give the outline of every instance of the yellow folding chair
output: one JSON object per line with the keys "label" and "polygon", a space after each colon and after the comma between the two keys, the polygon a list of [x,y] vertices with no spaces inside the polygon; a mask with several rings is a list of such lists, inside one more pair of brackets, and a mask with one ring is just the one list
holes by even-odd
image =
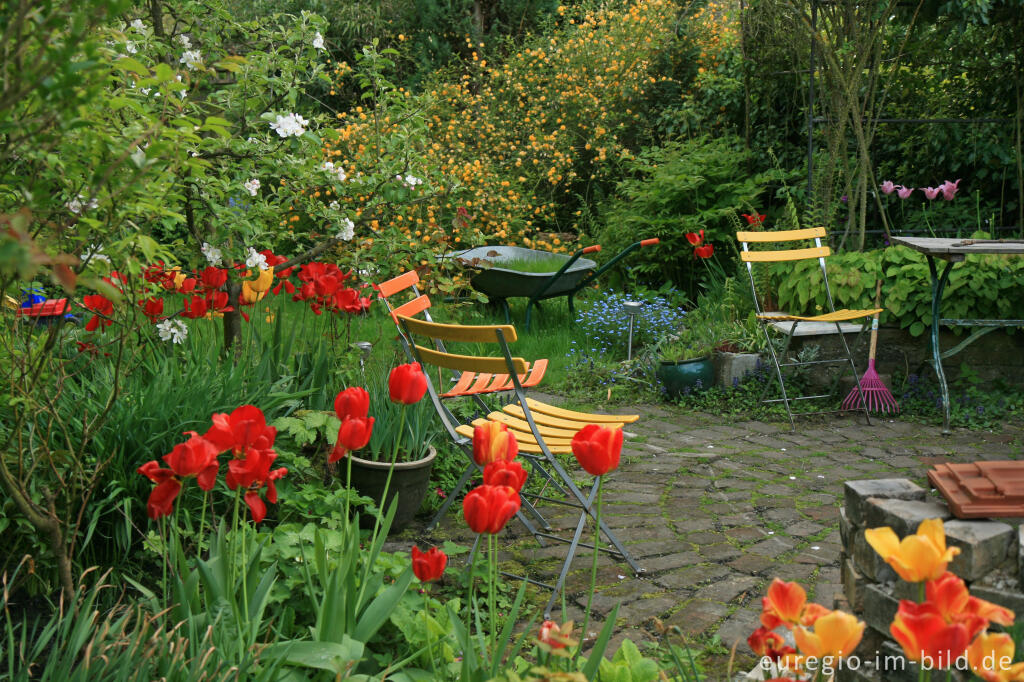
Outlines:
{"label": "yellow folding chair", "polygon": [[[747,267],[757,318],[768,342],[768,346],[782,394],[781,398],[767,400],[763,402],[784,402],[793,430],[796,422],[789,401],[828,397],[830,394],[799,396],[790,397],[786,390],[783,368],[790,367],[848,362],[859,393],[861,391],[860,378],[840,323],[870,318],[882,309],[851,310],[847,309],[835,309],[828,281],[825,259],[831,254],[830,247],[821,243],[826,234],[824,227],[813,228],[784,231],[739,231],[736,236],[742,247],[741,258]],[[817,259],[820,265],[829,311],[821,315],[804,316],[762,311],[752,264]],[[783,359],[799,322],[817,322],[834,323],[845,354],[841,357],[804,361],[792,361],[780,362],[770,333],[773,323],[793,321],[787,332],[786,347],[782,350]],[[775,250],[750,250],[750,244],[770,244],[783,243],[798,247]],[[870,417],[862,394],[860,404],[869,425]],[[842,410],[827,410],[800,414],[813,414],[837,412]],[[803,244],[812,239],[815,246],[809,248]]]}
{"label": "yellow folding chair", "polygon": [[[518,441],[520,454],[543,484],[539,493],[522,492],[523,507],[536,518],[540,527],[536,527],[521,513],[519,518],[542,545],[548,540],[569,544],[557,581],[553,584],[530,581],[552,591],[544,613],[547,619],[562,587],[578,547],[594,547],[580,541],[588,517],[597,522],[594,508],[596,485],[587,494],[583,493],[555,455],[572,453],[571,442],[576,433],[587,424],[594,423],[618,429],[639,419],[638,415],[599,415],[566,410],[528,398],[519,377],[526,373],[527,361],[511,355],[508,344],[518,338],[512,325],[488,325],[476,326],[439,324],[399,315],[398,320],[403,330],[403,339],[409,341],[411,354],[424,367],[428,365],[462,372],[507,373],[512,380],[517,401],[465,425],[446,407],[428,375],[428,391],[442,423],[454,442],[465,451],[470,463],[448,497],[431,526],[443,515],[478,469],[472,457],[472,439],[475,426],[491,420],[505,423]],[[569,538],[556,535],[535,506],[540,501],[575,507],[580,513],[573,536]],[[498,344],[501,357],[456,354],[420,345],[414,339],[423,336],[435,342]],[[614,549],[601,547],[604,551],[629,564],[636,575],[644,571],[612,531],[601,521],[601,532]]]}

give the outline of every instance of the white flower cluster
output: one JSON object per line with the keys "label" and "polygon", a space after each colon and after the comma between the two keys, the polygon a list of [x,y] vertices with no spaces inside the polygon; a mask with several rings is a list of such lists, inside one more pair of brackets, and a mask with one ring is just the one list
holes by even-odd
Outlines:
{"label": "white flower cluster", "polygon": [[130,27],[135,30],[139,32],[145,32],[145,26],[143,22],[139,19],[135,19],[130,23]]}
{"label": "white flower cluster", "polygon": [[200,50],[186,50],[179,59],[179,63],[184,64],[189,70],[195,70],[198,66],[202,64],[202,58]]}
{"label": "white flower cluster", "polygon": [[352,220],[348,218],[343,218],[341,222],[341,229],[335,237],[343,241],[350,241],[354,236],[354,228],[355,226]]}
{"label": "white flower cluster", "polygon": [[315,35],[311,45],[318,50],[326,50],[322,34],[318,31]]}
{"label": "white flower cluster", "polygon": [[91,210],[98,207],[98,200],[94,197],[86,203],[83,203],[87,197],[79,193],[76,198],[66,203],[66,207],[73,213],[77,215],[80,214],[85,210]]}
{"label": "white flower cluster", "polygon": [[328,208],[333,211],[336,211],[340,209],[340,205],[338,201],[334,200],[328,204]]}
{"label": "white flower cluster", "polygon": [[83,253],[81,259],[86,262],[92,263],[101,261],[111,265],[111,259],[102,252],[104,247],[98,244],[91,244]]}
{"label": "white flower cluster", "polygon": [[336,167],[333,162],[327,161],[322,166],[324,170],[337,176],[339,182],[343,182],[348,178],[343,167]]}
{"label": "white flower cluster", "polygon": [[423,180],[414,176],[411,173],[403,178],[400,174],[395,176],[396,180],[404,184],[406,187],[411,188],[423,183]]}
{"label": "white flower cluster", "polygon": [[191,42],[189,37],[184,34],[180,34],[182,35],[175,36],[175,40],[186,50],[191,48]]}
{"label": "white flower cluster", "polygon": [[253,247],[249,247],[247,253],[246,266],[250,268],[257,267],[261,270],[265,270],[269,267],[266,261],[266,256],[256,251]]}
{"label": "white flower cluster", "polygon": [[251,196],[255,197],[258,193],[261,186],[259,179],[254,179],[247,180],[244,184],[244,188],[249,192]]}
{"label": "white flower cluster", "polygon": [[299,114],[292,113],[285,116],[278,115],[275,121],[270,123],[270,128],[276,131],[279,136],[283,138],[291,136],[297,137],[302,135],[306,130],[305,126],[309,126],[309,121],[305,119]]}
{"label": "white flower cluster", "polygon": [[165,341],[169,340],[176,344],[182,343],[187,337],[188,333],[188,329],[183,321],[175,319],[167,319],[155,325],[160,339]]}
{"label": "white flower cluster", "polygon": [[223,256],[222,251],[219,249],[204,241],[201,248],[203,254],[211,265],[217,267],[221,265]]}

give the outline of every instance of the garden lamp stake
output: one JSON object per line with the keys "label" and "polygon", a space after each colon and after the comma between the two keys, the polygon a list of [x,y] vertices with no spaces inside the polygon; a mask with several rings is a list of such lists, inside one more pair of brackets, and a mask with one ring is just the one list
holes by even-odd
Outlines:
{"label": "garden lamp stake", "polygon": [[628,331],[627,361],[632,359],[632,344],[634,325],[634,321],[636,316],[642,308],[642,303],[638,302],[626,301],[622,305],[629,318]]}

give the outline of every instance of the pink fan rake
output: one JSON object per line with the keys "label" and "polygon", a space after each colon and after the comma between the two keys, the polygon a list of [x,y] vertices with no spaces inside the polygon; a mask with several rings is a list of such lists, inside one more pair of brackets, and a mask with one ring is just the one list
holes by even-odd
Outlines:
{"label": "pink fan rake", "polygon": [[[884,413],[899,412],[899,405],[876,371],[875,367],[879,314],[873,316],[870,344],[868,366],[866,371],[859,383],[860,389],[855,385],[842,403],[842,409],[847,410],[859,409],[865,405],[869,411]],[[876,284],[875,308],[878,307],[880,301],[881,279]]]}

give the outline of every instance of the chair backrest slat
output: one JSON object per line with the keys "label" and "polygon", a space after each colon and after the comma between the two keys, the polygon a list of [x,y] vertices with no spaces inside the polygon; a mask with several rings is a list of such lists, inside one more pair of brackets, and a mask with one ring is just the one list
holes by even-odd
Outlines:
{"label": "chair backrest slat", "polygon": [[413,286],[419,282],[418,272],[412,270],[382,283],[378,285],[378,291],[381,297],[387,298],[393,295]]}
{"label": "chair backrest slat", "polygon": [[[398,316],[399,321],[404,324],[411,333],[445,341],[477,343],[498,343],[497,331],[501,331],[505,341],[509,343],[516,341],[517,337],[515,327],[511,325],[459,325],[435,323],[404,316]],[[491,373],[502,373],[503,371]]]}
{"label": "chair backrest slat", "polygon": [[[440,352],[416,345],[415,354],[424,362],[432,365],[465,372],[474,372],[492,374],[499,374],[507,372],[509,368],[505,358],[497,357],[471,356]],[[528,363],[522,358],[512,358],[513,369],[518,375],[527,372]]]}
{"label": "chair backrest slat", "polygon": [[824,227],[816,227],[803,229],[783,231],[762,231],[758,232],[746,231],[741,231],[736,233],[737,241],[750,243],[757,242],[778,242],[793,241],[820,238],[825,236],[826,232]]}
{"label": "chair backrest slat", "polygon": [[808,248],[771,251],[744,251],[740,253],[742,261],[747,262],[770,262],[791,261],[825,257],[829,256],[831,252],[829,247],[825,246]]}
{"label": "chair backrest slat", "polygon": [[416,298],[401,305],[393,309],[391,312],[392,317],[397,325],[399,317],[411,317],[424,311],[431,306],[430,298],[426,295],[421,295]]}

